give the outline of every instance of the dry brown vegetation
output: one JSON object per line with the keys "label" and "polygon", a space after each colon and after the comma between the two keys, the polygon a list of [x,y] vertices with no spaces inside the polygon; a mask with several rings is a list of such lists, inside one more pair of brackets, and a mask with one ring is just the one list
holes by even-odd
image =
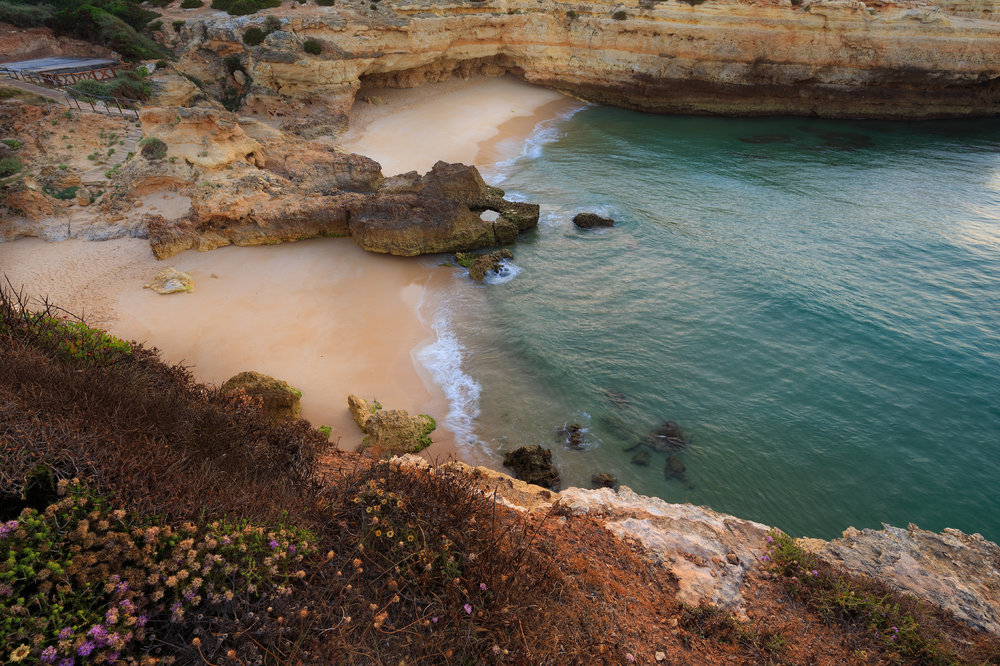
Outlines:
{"label": "dry brown vegetation", "polygon": [[[667,570],[612,535],[594,518],[518,512],[497,504],[488,486],[450,467],[413,468],[332,450],[305,420],[274,426],[248,397],[229,397],[196,382],[186,368],[162,364],[154,350],[122,342],[76,323],[56,308],[42,306],[42,314],[28,313],[15,293],[0,293],[0,492],[8,521],[25,505],[43,510],[57,499],[53,482],[78,476],[104,502],[129,514],[120,528],[108,527],[107,538],[119,543],[151,525],[183,525],[206,544],[219,525],[243,525],[244,534],[284,534],[300,548],[302,575],[270,584],[267,574],[225,603],[195,607],[174,618],[134,590],[129,603],[151,615],[145,630],[120,657],[136,663],[287,664],[514,664],[925,663],[894,653],[851,618],[829,614],[789,583],[787,572],[755,574],[745,584],[749,619],[741,622],[718,609],[684,607],[675,600],[676,584]],[[923,608],[921,617],[949,650],[941,663],[999,663],[996,642]],[[267,564],[276,547],[261,536],[245,553],[244,566],[253,567],[254,557]],[[96,571],[111,575],[115,563],[104,561]],[[158,567],[155,553],[146,555],[147,567]]]}

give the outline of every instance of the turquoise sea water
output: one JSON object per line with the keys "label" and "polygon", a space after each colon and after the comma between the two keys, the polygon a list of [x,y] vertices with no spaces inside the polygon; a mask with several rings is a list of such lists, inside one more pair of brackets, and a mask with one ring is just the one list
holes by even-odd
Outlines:
{"label": "turquoise sea water", "polygon": [[[515,264],[491,284],[476,286],[456,269],[454,289],[438,314],[439,343],[419,355],[453,398],[448,424],[460,431],[469,457],[498,465],[501,451],[534,442],[552,448],[565,485],[588,485],[592,472],[607,471],[640,493],[699,504],[780,527],[792,534],[832,538],[845,528],[914,523],[935,531],[950,526],[1000,541],[1000,123],[993,121],[924,123],[840,122],[805,119],[730,119],[652,116],[603,107],[591,107],[540,128],[520,157],[486,175],[516,198],[542,203],[542,223],[515,246]],[[665,479],[666,453],[651,452],[649,466],[633,465],[628,447],[667,419],[679,423],[691,443],[677,454],[686,467],[686,479]],[[609,215],[619,223],[611,230],[581,231],[571,224],[573,214],[584,209]],[[571,450],[556,431],[569,422],[587,427],[584,450]]]}

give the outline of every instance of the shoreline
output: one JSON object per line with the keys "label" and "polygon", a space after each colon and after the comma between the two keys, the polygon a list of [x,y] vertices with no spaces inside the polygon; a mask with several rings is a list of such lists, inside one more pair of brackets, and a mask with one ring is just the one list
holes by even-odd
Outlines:
{"label": "shoreline", "polygon": [[555,91],[525,83],[508,75],[497,77],[474,75],[466,80],[454,79],[413,88],[399,89],[369,87],[360,89],[349,115],[349,129],[337,139],[337,145],[345,151],[363,154],[380,163],[386,176],[413,170],[426,173],[437,161],[470,163],[478,168],[491,167],[517,155],[538,124],[586,104]]}
{"label": "shoreline", "polygon": [[[239,372],[252,369],[284,380],[303,391],[303,416],[315,426],[330,425],[341,448],[354,450],[363,438],[346,407],[348,393],[379,399],[388,408],[430,414],[439,422],[424,456],[438,460],[467,458],[481,464],[482,456],[467,450],[447,425],[452,406],[433,369],[425,366],[421,353],[440,341],[435,324],[445,290],[453,288],[453,268],[441,268],[439,258],[412,259],[367,253],[345,239],[318,239],[255,248],[228,246],[204,253],[186,251],[163,262],[154,259],[147,240],[130,238],[98,242],[73,239],[53,243],[30,237],[0,244],[0,266],[12,283],[33,298],[47,297],[54,303],[121,338],[159,347],[166,362],[190,365],[198,380],[218,385]],[[583,104],[574,99],[506,77],[494,79],[479,76],[411,89],[392,90],[390,104],[371,105],[361,101],[355,138],[396,153],[400,164],[420,169],[418,159],[444,160],[472,162],[485,168],[517,156],[537,125]],[[156,272],[169,266],[193,274],[195,291],[165,297],[141,288]],[[431,152],[422,147],[433,134],[412,132],[413,116],[437,118],[438,127],[449,127],[450,142]],[[501,90],[504,96],[503,114],[474,112],[496,106],[494,99]],[[457,126],[447,121],[451,118],[476,119]],[[364,153],[365,147],[347,144],[351,150]],[[415,137],[405,146],[399,137]]]}

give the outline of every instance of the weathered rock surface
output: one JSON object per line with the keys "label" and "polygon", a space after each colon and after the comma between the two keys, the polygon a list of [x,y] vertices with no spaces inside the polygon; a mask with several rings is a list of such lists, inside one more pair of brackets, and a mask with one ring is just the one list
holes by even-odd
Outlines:
{"label": "weathered rock surface", "polygon": [[238,374],[228,380],[221,386],[221,390],[226,393],[240,391],[250,396],[261,398],[264,412],[274,421],[293,420],[298,419],[301,414],[301,392],[290,386],[287,382],[253,371],[246,371]]}
{"label": "weathered rock surface", "polygon": [[552,458],[551,451],[536,445],[522,447],[504,454],[504,465],[512,469],[517,478],[527,483],[554,489],[558,487],[559,481],[559,472],[552,464]]}
{"label": "weathered rock surface", "polygon": [[829,542],[813,539],[800,539],[800,544],[826,561],[853,572],[880,579],[948,611],[975,628],[1000,635],[1000,547],[977,534],[969,535],[954,529],[945,529],[940,535],[911,525],[905,529],[885,525],[883,530],[866,529],[859,531],[853,528],[846,530],[843,537]]}
{"label": "weathered rock surface", "polygon": [[[760,559],[767,549],[768,526],[689,504],[671,504],[660,499],[638,495],[629,488],[588,490],[574,487],[555,493],[485,467],[456,462],[445,464],[470,476],[485,495],[496,498],[499,503],[516,510],[567,515],[589,515],[618,537],[640,544],[650,557],[678,578],[678,600],[688,604],[713,603],[742,617],[745,606],[742,587],[749,573],[763,567]],[[798,539],[800,545],[833,564],[884,581],[951,612],[974,627],[1000,635],[997,619],[1000,572],[1000,546],[977,535],[967,535],[949,528],[939,535],[910,526],[907,530],[889,527],[881,531],[848,529],[843,538],[828,542],[816,539]],[[393,459],[400,464],[424,467],[429,463],[416,455]]]}
{"label": "weathered rock surface", "polygon": [[353,394],[348,396],[348,406],[353,418],[363,432],[367,433],[363,446],[381,453],[398,454],[417,453],[431,444],[429,435],[437,427],[434,419],[426,415],[411,416],[404,410],[383,410],[380,405],[371,403]]}
{"label": "weathered rock surface", "polygon": [[606,528],[621,538],[635,539],[677,577],[679,585],[678,600],[695,605],[704,601],[739,612],[743,602],[741,587],[746,573],[758,564],[768,526],[719,513],[705,507],[667,503],[662,500],[638,495],[625,485],[614,491],[606,488],[595,490],[569,488],[558,494],[561,509],[570,513],[600,516]]}
{"label": "weathered rock surface", "polygon": [[580,228],[587,229],[610,227],[614,227],[614,220],[594,214],[595,213],[582,212],[574,216],[573,221],[574,225]]}
{"label": "weathered rock surface", "polygon": [[187,273],[179,271],[171,267],[159,271],[144,287],[163,295],[177,293],[189,292],[193,290],[194,283],[192,277]]}
{"label": "weathered rock surface", "polygon": [[481,282],[489,272],[497,271],[503,261],[509,259],[513,259],[513,254],[508,250],[503,249],[487,254],[478,256],[469,267],[469,274],[470,278],[476,281]]}
{"label": "weathered rock surface", "polygon": [[[174,220],[150,214],[142,219],[155,256],[162,259],[187,249],[209,250],[226,245],[263,245],[323,236],[351,236],[365,250],[408,256],[475,249],[513,242],[519,233],[537,224],[539,206],[505,200],[501,190],[487,186],[474,167],[439,162],[424,176],[414,172],[385,179],[377,162],[366,157],[339,152],[327,143],[307,141],[266,126],[242,121],[233,113],[212,107],[188,109],[152,108],[141,113],[145,133],[166,143],[168,159],[133,158],[119,173],[119,187],[133,196],[166,189],[186,195],[192,202],[188,214]],[[499,217],[490,223],[479,217],[484,210],[497,211]],[[121,219],[130,218],[126,205],[121,205]],[[244,123],[255,136],[243,130]]]}
{"label": "weathered rock surface", "polygon": [[[454,252],[511,243],[519,233],[537,225],[539,212],[538,205],[503,200],[503,191],[486,185],[476,169],[465,165],[437,162],[429,173],[421,176],[414,172],[386,179],[376,196],[366,198],[351,210],[349,227],[351,236],[363,248],[370,251],[413,257],[418,254]],[[501,215],[493,222],[484,221],[480,216],[484,210],[493,210]]]}
{"label": "weathered rock surface", "polygon": [[[247,47],[240,39],[247,26],[261,24],[263,17],[226,17],[206,14],[182,29],[179,68],[208,82],[225,80],[224,55],[242,52],[251,83],[248,107],[273,113],[306,112],[318,104],[312,124],[334,129],[342,120],[361,84],[409,87],[475,72],[494,75],[506,72],[587,100],[654,112],[752,115],[789,114],[840,117],[918,118],[996,114],[1000,97],[1000,54],[996,0],[972,3],[947,0],[865,4],[857,0],[806,0],[797,6],[783,0],[615,3],[606,1],[556,2],[542,10],[531,0],[487,0],[470,5],[452,0],[410,0],[374,14],[337,6],[324,16],[287,14],[289,21],[257,47]],[[322,56],[305,56],[297,46],[301,38],[315,38],[325,44]],[[612,17],[624,11],[623,21]]]}

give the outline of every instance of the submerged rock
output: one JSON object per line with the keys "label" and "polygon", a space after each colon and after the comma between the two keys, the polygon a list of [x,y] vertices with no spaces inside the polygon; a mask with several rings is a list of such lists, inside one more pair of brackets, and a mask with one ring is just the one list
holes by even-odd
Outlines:
{"label": "submerged rock", "polygon": [[291,386],[286,382],[264,374],[253,371],[244,371],[227,380],[220,388],[225,393],[242,392],[248,395],[261,398],[264,412],[274,421],[296,420],[301,416],[301,392]]}
{"label": "submerged rock", "polygon": [[664,475],[667,480],[676,479],[685,480],[686,468],[682,461],[676,455],[668,455],[664,471]]}
{"label": "submerged rock", "polygon": [[410,416],[406,410],[384,410],[378,401],[369,402],[353,394],[348,396],[348,406],[353,418],[361,430],[367,434],[361,448],[370,448],[382,453],[396,454],[417,453],[431,444],[430,433],[436,429],[436,421],[428,415]]}
{"label": "submerged rock", "polygon": [[513,255],[511,251],[506,249],[502,249],[485,255],[480,255],[473,261],[469,267],[469,274],[472,279],[478,281],[482,281],[489,272],[497,272],[503,260],[513,259]]}
{"label": "submerged rock", "polygon": [[615,476],[611,474],[601,472],[603,473],[597,473],[592,476],[591,481],[594,488],[614,488],[617,484],[617,480]]}
{"label": "submerged rock", "polygon": [[160,271],[148,282],[143,286],[161,294],[168,294],[193,291],[193,278],[187,273],[178,271],[173,268],[167,268]]}
{"label": "submerged rock", "polygon": [[559,484],[559,473],[552,464],[552,456],[551,451],[538,445],[531,445],[522,447],[504,454],[504,465],[512,469],[517,478],[526,482],[547,488],[556,489]]}
{"label": "submerged rock", "polygon": [[573,222],[578,228],[589,229],[607,227],[611,227],[615,225],[614,220],[594,214],[595,213],[582,212],[574,216]]}
{"label": "submerged rock", "polygon": [[644,450],[641,450],[633,456],[631,460],[632,464],[643,466],[648,466],[650,462],[650,455],[648,451]]}

